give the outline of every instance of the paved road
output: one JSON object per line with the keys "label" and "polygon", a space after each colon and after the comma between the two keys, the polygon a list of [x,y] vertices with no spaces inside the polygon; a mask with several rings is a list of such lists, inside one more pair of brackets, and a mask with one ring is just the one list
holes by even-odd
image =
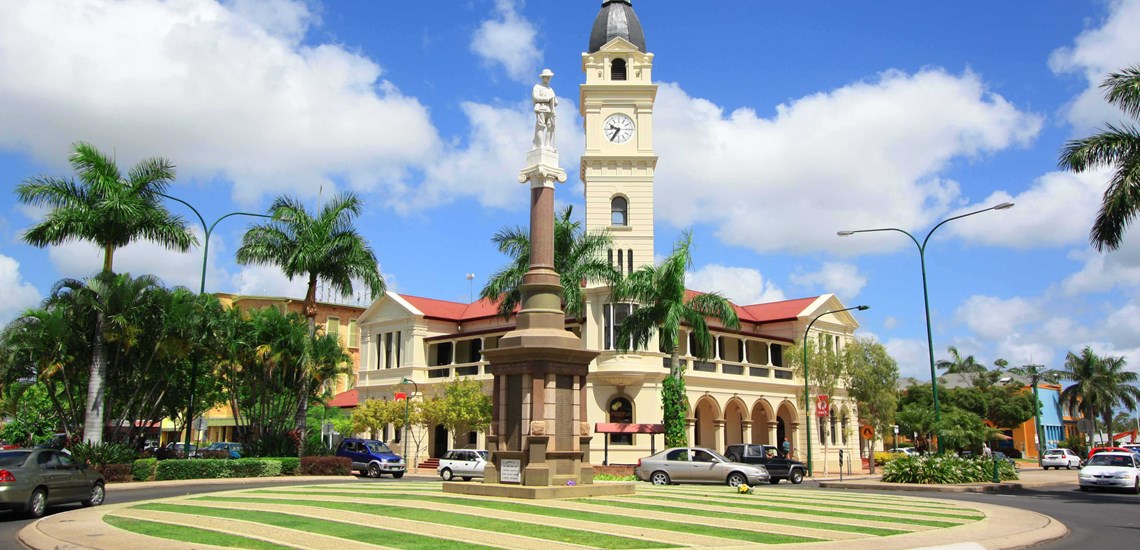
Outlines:
{"label": "paved road", "polygon": [[[221,491],[239,489],[280,486],[281,482],[269,482],[265,483],[240,483],[202,486],[158,487],[151,489],[136,489],[120,491],[115,491],[115,485],[110,485],[107,490],[106,503],[110,504],[131,502]],[[0,511],[0,541],[16,541],[18,532],[31,521],[19,514],[7,511]],[[391,478],[385,477],[375,479],[350,477],[316,481],[306,481],[305,484],[322,484],[357,483],[362,481],[382,483],[395,481]],[[51,515],[76,509],[81,507],[77,504],[57,506],[49,508],[46,515]],[[417,479],[405,478],[405,481],[413,481]],[[0,547],[10,547],[1,542]]]}
{"label": "paved road", "polygon": [[[948,493],[901,491],[848,491],[853,494],[863,493],[888,494],[978,502],[1024,509],[1048,515],[1064,523],[1071,531],[1064,539],[1036,547],[1045,550],[1136,548],[1140,539],[1140,495],[1122,493],[1080,492],[1074,483],[1070,484],[1020,490],[1006,493]],[[794,490],[815,488],[813,483],[806,482],[798,488],[782,483],[778,487]]]}

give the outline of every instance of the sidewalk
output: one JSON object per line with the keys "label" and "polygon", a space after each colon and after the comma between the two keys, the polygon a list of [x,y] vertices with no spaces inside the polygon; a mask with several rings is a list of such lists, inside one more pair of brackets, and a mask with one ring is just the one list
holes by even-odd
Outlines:
{"label": "sidewalk", "polygon": [[844,476],[844,481],[839,481],[839,476],[815,477],[821,488],[838,489],[889,490],[965,493],[990,492],[1071,484],[1075,485],[1077,481],[1077,470],[1044,470],[1034,467],[1025,467],[1018,470],[1020,480],[997,483],[981,483],[936,485],[920,484],[888,483],[880,481],[879,475],[871,475],[864,472],[862,476]]}

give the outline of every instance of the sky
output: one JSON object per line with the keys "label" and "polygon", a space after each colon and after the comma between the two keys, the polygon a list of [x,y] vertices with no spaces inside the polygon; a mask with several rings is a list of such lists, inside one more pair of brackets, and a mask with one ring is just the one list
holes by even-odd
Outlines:
{"label": "sky", "polygon": [[[914,242],[895,231],[837,237],[836,231],[895,227],[922,238],[943,219],[1010,201],[1016,206],[950,222],[933,233],[925,254],[936,359],[951,345],[989,365],[996,359],[1060,368],[1067,353],[1090,345],[1099,354],[1125,356],[1131,370],[1140,370],[1140,228],[1130,231],[1118,251],[1099,254],[1087,240],[1109,173],[1068,174],[1056,166],[1062,145],[1126,117],[1104,101],[1099,85],[1108,73],[1140,62],[1140,0],[793,2],[699,2],[635,0],[660,88],[655,109],[657,256],[664,256],[685,230],[692,229],[696,248],[688,285],[748,304],[833,293],[846,305],[866,304],[857,334],[884,342],[905,376],[929,377],[920,259]],[[578,108],[581,61],[601,0],[229,0],[0,0],[0,183],[0,322],[38,304],[61,277],[89,277],[101,266],[101,251],[83,241],[40,249],[22,243],[22,233],[46,213],[16,200],[15,187],[31,176],[70,176],[67,158],[72,142],[91,142],[127,168],[145,157],[164,156],[179,167],[169,193],[196,206],[209,223],[232,211],[264,213],[273,198],[286,193],[313,207],[337,193],[355,191],[366,204],[357,224],[374,249],[390,290],[465,303],[505,261],[490,242],[497,229],[527,224],[527,189],[516,181],[534,129],[529,93],[542,68],[551,68],[560,102],[558,143],[569,181],[556,190],[558,203],[585,209],[577,166],[584,142]],[[304,297],[304,280],[287,280],[273,267],[240,266],[233,260],[243,232],[257,219],[237,216],[221,221],[210,237],[206,291]],[[116,253],[115,270],[155,274],[168,285],[198,287],[203,251],[172,252],[142,241]],[[193,212],[172,201],[167,208],[199,226]]]}

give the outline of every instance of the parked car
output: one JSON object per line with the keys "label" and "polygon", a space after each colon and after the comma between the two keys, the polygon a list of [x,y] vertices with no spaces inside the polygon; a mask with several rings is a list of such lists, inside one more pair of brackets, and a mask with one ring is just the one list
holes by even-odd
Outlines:
{"label": "parked car", "polygon": [[1013,466],[1016,470],[1018,467],[1018,463],[1012,458],[1008,456],[1002,451],[992,451],[992,458],[996,460],[1001,461],[1007,462]]}
{"label": "parked car", "polygon": [[906,447],[902,448],[893,448],[886,451],[887,453],[904,454],[910,456],[917,456],[920,454],[918,450],[912,447]]}
{"label": "parked car", "polygon": [[764,466],[746,464],[734,462],[712,449],[696,447],[683,447],[681,448],[670,448],[645,458],[639,459],[634,471],[639,480],[651,482],[655,485],[667,485],[677,483],[725,483],[733,488],[743,484],[754,485],[769,482],[770,474]]}
{"label": "parked car", "polygon": [[1089,459],[1087,465],[1080,470],[1078,476],[1079,487],[1081,491],[1087,491],[1092,488],[1122,488],[1140,495],[1140,463],[1134,453],[1108,451],[1095,454]]}
{"label": "parked car", "polygon": [[370,477],[378,477],[383,474],[390,474],[397,479],[402,478],[406,471],[406,465],[403,458],[392,451],[384,442],[378,440],[347,438],[340,443],[335,455],[352,459],[352,469]]}
{"label": "parked car", "polygon": [[212,456],[204,453],[228,453],[228,458],[235,459],[240,458],[244,452],[243,444],[235,442],[215,442],[203,449],[199,449],[191,452],[191,457],[207,457]]}
{"label": "parked car", "polygon": [[1059,469],[1063,467],[1067,469],[1076,468],[1080,468],[1081,459],[1078,455],[1069,449],[1059,448],[1048,450],[1042,457],[1041,462],[1043,469],[1047,470],[1050,468]]}
{"label": "parked car", "polygon": [[776,484],[781,480],[788,480],[794,484],[800,484],[807,473],[806,466],[802,462],[779,456],[776,446],[755,444],[737,444],[727,446],[724,454],[730,461],[749,464],[758,464],[764,466],[769,474],[769,483]]}
{"label": "parked car", "polygon": [[484,470],[489,457],[488,450],[473,450],[460,449],[447,451],[440,460],[436,471],[444,481],[450,481],[457,476],[468,482],[474,477],[484,477]]}
{"label": "parked car", "polygon": [[78,502],[85,506],[101,505],[105,498],[105,482],[103,476],[96,471],[76,462],[70,455],[54,449],[21,449],[0,451],[0,507],[21,512],[33,518],[41,517],[48,506],[67,503]]}
{"label": "parked car", "polygon": [[[184,443],[174,442],[170,442],[165,446],[160,454],[165,455],[158,457],[161,459],[166,457],[177,458],[186,458],[188,455],[186,452],[187,447]],[[189,456],[192,455],[197,451],[198,447],[197,445],[192,444],[189,446]]]}

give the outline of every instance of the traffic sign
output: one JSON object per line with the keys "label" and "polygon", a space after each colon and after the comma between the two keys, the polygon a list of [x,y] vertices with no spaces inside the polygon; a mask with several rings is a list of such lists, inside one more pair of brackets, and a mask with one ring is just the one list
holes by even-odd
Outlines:
{"label": "traffic sign", "polygon": [[816,405],[816,415],[820,417],[825,417],[829,416],[830,412],[829,399],[827,395],[818,395]]}
{"label": "traffic sign", "polygon": [[874,427],[867,425],[865,425],[860,428],[860,434],[863,439],[870,440],[874,437]]}
{"label": "traffic sign", "polygon": [[395,392],[394,395],[394,400],[396,401],[405,400],[406,398],[406,393],[404,392]]}

